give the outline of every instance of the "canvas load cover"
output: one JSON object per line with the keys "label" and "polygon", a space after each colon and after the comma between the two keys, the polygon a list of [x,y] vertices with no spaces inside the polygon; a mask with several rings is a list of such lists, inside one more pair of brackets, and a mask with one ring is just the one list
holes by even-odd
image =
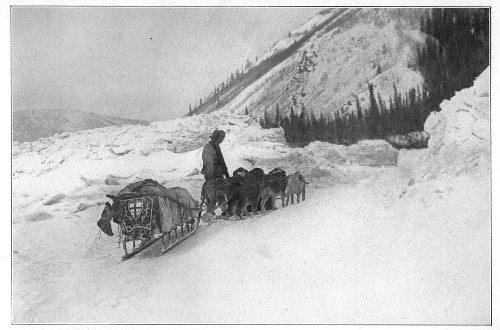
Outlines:
{"label": "canvas load cover", "polygon": [[[153,210],[158,216],[160,231],[165,232],[170,231],[174,226],[179,225],[195,217],[199,210],[199,203],[193,199],[189,192],[184,188],[177,187],[167,188],[155,181],[150,179],[132,183],[128,185],[119,192],[117,197],[121,200],[126,200],[130,201],[135,199],[139,200],[146,196],[153,198]],[[133,206],[136,207],[148,204],[141,202]],[[139,215],[141,210],[133,209]]]}

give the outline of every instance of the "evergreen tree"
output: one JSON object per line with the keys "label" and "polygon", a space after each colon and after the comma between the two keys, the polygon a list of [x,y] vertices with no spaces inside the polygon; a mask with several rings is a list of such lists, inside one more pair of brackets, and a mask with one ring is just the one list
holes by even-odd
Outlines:
{"label": "evergreen tree", "polygon": [[393,96],[394,102],[393,107],[390,111],[390,120],[392,129],[392,133],[399,134],[403,133],[404,132],[403,128],[402,119],[401,113],[402,115],[402,108],[403,108],[402,104],[401,95],[399,94],[395,84],[393,82],[393,88],[394,92]]}
{"label": "evergreen tree", "polygon": [[369,95],[370,104],[367,119],[368,126],[369,132],[369,137],[373,139],[378,138],[380,134],[379,130],[380,116],[379,109],[375,98],[374,91],[374,87],[372,83],[368,83]]}
{"label": "evergreen tree", "polygon": [[248,115],[249,115],[248,108],[246,105],[245,109],[245,113],[243,114]]}
{"label": "evergreen tree", "polygon": [[390,96],[389,101],[389,106],[387,109],[386,117],[387,123],[387,131],[384,133],[386,134],[390,134],[394,133],[394,104],[392,98],[392,96]]}
{"label": "evergreen tree", "polygon": [[356,140],[360,140],[362,136],[362,129],[361,124],[363,116],[362,110],[359,99],[355,94],[356,110],[355,115],[353,115],[354,123],[354,136]]}
{"label": "evergreen tree", "polygon": [[307,129],[308,139],[307,137],[308,142],[312,142],[318,140],[317,127],[317,120],[313,111],[311,111],[309,117]]}
{"label": "evergreen tree", "polygon": [[307,125],[304,106],[303,108],[302,106],[302,110],[299,116],[298,121],[298,131],[299,141],[298,141],[301,146],[305,145],[307,141],[307,136],[306,129]]}
{"label": "evergreen tree", "polygon": [[411,88],[408,93],[408,97],[407,118],[408,122],[407,129],[409,131],[415,131],[417,130],[419,125],[418,124],[416,120],[417,116],[416,109],[417,104],[415,103],[417,102],[416,95],[416,90],[413,88]]}
{"label": "evergreen tree", "polygon": [[323,113],[321,111],[319,119],[317,123],[317,127],[316,129],[317,135],[317,139],[321,141],[327,141],[326,134],[326,119]]}
{"label": "evergreen tree", "polygon": [[425,121],[423,119],[423,104],[422,95],[420,91],[418,86],[417,85],[416,98],[416,102],[414,110],[414,117],[413,115],[415,130],[418,131],[423,131],[424,129],[424,125]]}
{"label": "evergreen tree", "polygon": [[293,104],[290,108],[290,138],[292,143],[294,143],[298,141],[299,128],[298,127],[298,118],[295,114],[293,106]]}
{"label": "evergreen tree", "polygon": [[425,31],[427,35],[428,34],[431,35],[433,30],[431,18],[429,13],[426,17]]}
{"label": "evergreen tree", "polygon": [[285,117],[281,119],[280,124],[280,125],[283,129],[284,130],[285,140],[290,143],[291,142],[290,133],[290,121],[287,115]]}
{"label": "evergreen tree", "polygon": [[388,111],[385,103],[381,97],[380,93],[377,93],[377,97],[380,111],[379,126],[380,131],[379,134],[379,138],[383,138],[384,137],[389,133],[390,133],[390,122],[388,114]]}
{"label": "evergreen tree", "polygon": [[335,134],[334,139],[335,143],[337,143],[342,144],[343,142],[344,124],[339,112],[335,112],[335,117],[333,121],[332,126],[334,126],[334,130]]}
{"label": "evergreen tree", "polygon": [[276,104],[276,109],[275,120],[275,124],[276,126],[274,127],[280,127],[280,117],[279,108],[279,104]]}
{"label": "evergreen tree", "polygon": [[271,127],[269,121],[267,113],[267,111],[265,108],[264,113],[264,128],[269,128]]}

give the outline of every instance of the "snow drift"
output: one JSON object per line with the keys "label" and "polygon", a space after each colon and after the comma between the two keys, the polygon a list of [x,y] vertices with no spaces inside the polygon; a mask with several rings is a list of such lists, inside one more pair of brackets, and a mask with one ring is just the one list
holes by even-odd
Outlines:
{"label": "snow drift", "polygon": [[490,169],[490,122],[489,118],[490,112],[490,71],[489,66],[475,81],[473,86],[458,92],[452,99],[443,101],[440,106],[441,111],[431,113],[425,124],[425,129],[431,136],[428,143],[428,148],[424,150],[402,150],[399,154],[398,165],[411,176],[418,180],[447,176],[454,176],[466,174],[488,173]]}

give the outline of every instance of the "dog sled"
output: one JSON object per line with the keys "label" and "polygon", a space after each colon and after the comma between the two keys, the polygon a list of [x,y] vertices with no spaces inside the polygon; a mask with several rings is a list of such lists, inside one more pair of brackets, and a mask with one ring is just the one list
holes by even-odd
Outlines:
{"label": "dog sled", "polygon": [[202,211],[202,207],[192,197],[186,189],[177,187],[173,188],[166,188],[153,180],[149,179],[129,184],[116,195],[105,195],[112,200],[112,204],[107,202],[99,220],[97,224],[100,229],[108,235],[112,237],[111,220],[119,225],[119,241],[124,250],[123,261],[128,259],[159,241],[162,243],[162,254],[167,252],[195,233],[199,226]]}
{"label": "dog sled", "polygon": [[106,195],[113,203],[106,202],[105,206],[97,225],[106,235],[113,236],[111,222],[118,224],[119,234],[119,242],[124,250],[123,260],[128,259],[159,241],[162,245],[162,254],[167,252],[195,233],[200,225],[201,215],[204,210],[213,215],[216,208],[220,208],[222,212],[221,216],[228,219],[231,214],[237,215],[241,219],[241,214],[248,215],[250,210],[253,214],[268,209],[276,209],[275,203],[276,199],[281,199],[283,208],[291,196],[293,202],[295,193],[299,202],[299,195],[305,200],[305,187],[307,183],[299,172],[287,176],[284,170],[277,168],[265,175],[262,169],[254,169],[250,171],[240,168],[234,172],[246,172],[240,179],[235,179],[235,174],[229,179],[219,179],[211,185],[206,181],[202,188],[201,203],[193,199],[186,189],[177,187],[171,188],[166,188],[153,180],[149,179],[129,184],[116,195]]}

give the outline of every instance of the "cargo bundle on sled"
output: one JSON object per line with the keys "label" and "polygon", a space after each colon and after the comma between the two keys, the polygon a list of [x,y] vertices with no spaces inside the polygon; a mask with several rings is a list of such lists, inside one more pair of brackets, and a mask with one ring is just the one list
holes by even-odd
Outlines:
{"label": "cargo bundle on sled", "polygon": [[146,180],[130,184],[120,191],[117,196],[105,195],[113,200],[113,204],[107,202],[97,225],[109,236],[113,235],[111,228],[111,220],[119,225],[120,240],[125,252],[123,259],[128,259],[161,239],[163,246],[162,253],[166,252],[196,232],[199,225],[201,214],[201,208],[198,202],[194,200],[186,189],[177,187],[171,188],[166,188],[154,180],[146,179]]}

